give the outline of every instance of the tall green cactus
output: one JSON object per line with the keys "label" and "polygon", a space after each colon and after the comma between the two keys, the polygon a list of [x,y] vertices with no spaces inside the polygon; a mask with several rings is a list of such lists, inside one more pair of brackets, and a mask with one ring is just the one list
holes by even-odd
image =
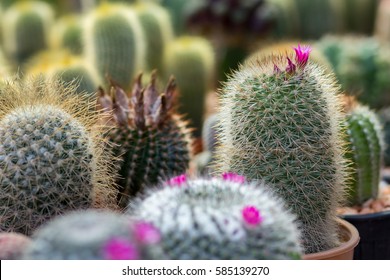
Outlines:
{"label": "tall green cactus", "polygon": [[183,175],[171,179],[155,190],[150,190],[147,197],[130,204],[129,213],[154,225],[161,233],[161,246],[163,255],[170,259],[268,259],[297,259],[301,257],[301,251],[298,231],[294,222],[294,216],[285,210],[281,201],[267,192],[264,185],[246,182],[244,177],[228,173],[223,174],[223,178],[204,178],[188,179]]}
{"label": "tall green cactus", "polygon": [[192,126],[196,129],[195,135],[200,136],[203,120],[204,104],[206,93],[212,89],[214,85],[215,73],[215,61],[213,48],[210,42],[203,38],[195,36],[184,36],[176,39],[167,46],[165,54],[165,77],[167,78],[171,75],[175,76],[180,94],[180,101],[181,105],[179,109],[182,114],[187,114]]}
{"label": "tall green cactus", "polygon": [[17,63],[21,63],[35,53],[47,47],[49,38],[50,28],[54,21],[54,12],[52,8],[49,4],[39,1],[22,1],[14,4],[5,11],[2,20],[4,46],[6,53]]}
{"label": "tall green cactus", "polygon": [[127,95],[118,85],[112,84],[109,94],[101,90],[98,100],[100,107],[105,110],[113,113],[113,120],[111,124],[113,128],[107,136],[113,144],[113,154],[120,158],[117,169],[119,176],[117,183],[119,187],[118,203],[122,208],[127,205],[129,198],[149,185],[157,184],[159,180],[186,172],[192,152],[190,131],[187,127],[187,122],[183,121],[182,117],[175,112],[175,82],[171,78],[164,93],[159,94],[156,84],[156,73],[152,73],[151,83],[143,89],[140,75],[134,84],[132,92]]}
{"label": "tall green cactus", "polygon": [[91,207],[114,207],[115,190],[112,186],[113,176],[111,170],[112,160],[104,150],[105,143],[101,136],[102,128],[96,125],[100,115],[90,109],[94,104],[81,96],[74,96],[72,88],[64,88],[62,84],[56,81],[44,82],[40,79],[28,81],[8,83],[2,89],[0,100],[0,211],[1,220],[0,231],[18,232],[29,235],[39,226],[53,217],[75,209],[85,209]]}
{"label": "tall green cactus", "polygon": [[64,16],[59,19],[57,19],[55,24],[51,30],[51,48],[64,48],[70,50],[74,54],[78,55],[82,53],[83,49],[82,22],[82,18],[75,14],[71,14]]}
{"label": "tall green cactus", "polygon": [[383,162],[384,142],[381,125],[378,118],[375,113],[365,106],[357,105],[347,114],[346,124],[349,146],[346,155],[352,163],[353,176],[347,183],[349,194],[348,200],[350,205],[360,205],[368,199],[377,197],[380,180],[380,173]]}
{"label": "tall green cactus", "polygon": [[107,76],[116,81],[122,87],[126,89],[130,88],[133,77],[144,67],[145,59],[145,52],[146,48],[144,35],[142,31],[142,27],[134,11],[124,4],[117,4],[103,3],[94,10],[90,12],[85,21],[85,25],[82,30],[84,38],[84,53],[88,62],[96,68],[102,80],[105,80]]}
{"label": "tall green cactus", "polygon": [[299,47],[293,51],[278,55],[273,55],[243,66],[240,70],[234,73],[224,87],[220,96],[220,140],[221,144],[217,152],[217,169],[219,173],[228,171],[241,174],[252,180],[263,180],[273,186],[273,190],[285,200],[289,208],[297,215],[303,235],[303,243],[307,254],[333,248],[338,244],[336,218],[336,209],[344,191],[346,172],[343,150],[345,139],[341,127],[344,116],[341,110],[339,89],[336,84],[334,77],[325,73],[322,67],[308,61],[310,47]]}

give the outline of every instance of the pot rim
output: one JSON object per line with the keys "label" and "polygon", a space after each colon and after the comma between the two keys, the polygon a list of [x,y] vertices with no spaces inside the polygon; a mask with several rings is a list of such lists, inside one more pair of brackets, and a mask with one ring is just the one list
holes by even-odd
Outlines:
{"label": "pot rim", "polygon": [[390,210],[385,210],[387,211],[376,212],[378,213],[360,214],[355,214],[341,215],[340,217],[343,219],[347,219],[353,221],[359,221],[369,219],[374,220],[378,219],[382,219],[388,216],[390,217]]}
{"label": "pot rim", "polygon": [[324,251],[316,253],[309,254],[305,254],[303,257],[304,260],[313,260],[330,259],[334,257],[342,254],[352,250],[357,246],[360,240],[359,232],[352,224],[347,221],[337,217],[337,221],[340,226],[340,230],[344,232],[347,235],[348,241],[341,243],[338,247],[334,248]]}

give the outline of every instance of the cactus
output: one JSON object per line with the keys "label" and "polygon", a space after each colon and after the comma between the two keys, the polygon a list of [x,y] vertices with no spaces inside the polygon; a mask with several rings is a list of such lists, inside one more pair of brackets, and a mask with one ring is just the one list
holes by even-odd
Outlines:
{"label": "cactus", "polygon": [[343,153],[346,143],[341,126],[344,116],[342,112],[339,90],[332,75],[326,74],[322,67],[308,61],[310,48],[298,46],[295,50],[295,62],[293,52],[266,57],[261,60],[242,66],[240,70],[234,73],[224,87],[220,96],[220,126],[219,139],[221,144],[217,150],[216,169],[218,173],[230,171],[243,175],[252,180],[262,180],[273,186],[273,190],[286,201],[287,205],[298,218],[303,236],[303,243],[307,254],[332,248],[338,245],[336,218],[338,203],[343,197],[345,181],[347,175],[345,159]]}
{"label": "cactus", "polygon": [[63,48],[68,49],[72,53],[77,55],[81,54],[83,50],[82,33],[82,20],[80,16],[73,14],[64,16],[57,20],[51,31],[51,48]]}
{"label": "cactus", "polygon": [[121,159],[117,169],[120,176],[117,182],[119,189],[118,202],[120,206],[125,207],[130,197],[142,190],[145,186],[157,183],[160,179],[183,173],[187,170],[191,154],[191,144],[190,131],[187,127],[187,122],[182,120],[182,117],[175,112],[175,82],[171,78],[164,93],[159,94],[156,85],[156,74],[154,73],[151,78],[151,82],[146,88],[142,88],[140,74],[136,80],[131,95],[127,96],[123,89],[113,83],[110,93],[113,97],[101,90],[98,100],[99,106],[105,110],[113,112],[113,128],[107,136],[110,141],[114,143],[113,154]]}
{"label": "cactus", "polygon": [[378,113],[379,118],[382,128],[383,126],[384,141],[385,145],[384,146],[384,164],[386,167],[390,166],[390,108],[388,107],[381,109]]}
{"label": "cactus", "polygon": [[267,4],[271,6],[274,12],[275,20],[275,27],[272,33],[278,38],[295,38],[299,37],[301,29],[301,24],[298,9],[296,4],[296,0],[267,0]]}
{"label": "cactus", "polygon": [[359,102],[372,108],[378,109],[390,105],[390,99],[389,94],[390,90],[390,82],[388,78],[390,74],[390,46],[386,44],[380,44],[375,38],[369,37],[362,37],[350,36],[344,37],[330,36],[326,36],[317,43],[317,47],[328,57],[333,66],[335,73],[343,88],[347,92],[356,96]]}
{"label": "cactus", "polygon": [[160,0],[160,4],[169,11],[171,17],[174,30],[176,35],[179,36],[185,32],[186,28],[186,15],[188,7],[192,5],[194,1],[182,0]]}
{"label": "cactus", "polygon": [[2,232],[4,233],[0,233],[0,260],[17,260],[21,259],[24,251],[28,246],[31,242],[31,239],[23,234],[11,232],[12,233],[6,233]]}
{"label": "cactus", "polygon": [[344,18],[346,21],[346,28],[349,33],[362,34],[371,35],[374,29],[375,17],[378,7],[378,3],[382,1],[372,0],[344,0],[345,9],[345,13]]}
{"label": "cactus", "polygon": [[171,75],[175,76],[180,94],[180,102],[181,106],[179,109],[181,113],[187,114],[192,126],[196,129],[195,133],[196,137],[200,135],[203,121],[204,103],[205,97],[208,91],[212,89],[215,77],[215,62],[213,49],[210,43],[204,38],[193,36],[184,36],[178,38],[170,43],[166,49],[164,62],[165,66],[165,74],[166,78]]}
{"label": "cactus", "polygon": [[347,182],[349,194],[348,199],[350,205],[360,205],[370,198],[377,198],[380,179],[380,173],[383,161],[383,152],[384,142],[381,125],[377,116],[374,112],[367,107],[357,104],[347,113],[346,125],[347,131],[347,140],[349,145],[346,156],[352,163],[353,176]]}
{"label": "cactus", "polygon": [[301,251],[298,231],[294,222],[294,216],[283,208],[283,203],[267,191],[264,185],[246,182],[244,177],[229,173],[220,178],[205,178],[187,179],[185,175],[178,176],[169,180],[157,189],[150,191],[145,198],[132,202],[129,206],[129,213],[140,219],[147,221],[154,225],[161,233],[161,246],[163,255],[170,259],[296,259],[301,257]]}
{"label": "cactus", "polygon": [[31,244],[26,248],[23,259],[62,260],[76,259],[79,260],[130,260],[151,258],[158,248],[156,245],[160,240],[160,233],[150,224],[136,221],[132,221],[127,217],[114,212],[104,211],[89,210],[85,211],[76,211],[55,219],[38,229],[34,235]]}
{"label": "cactus", "polygon": [[107,75],[114,80],[123,88],[128,89],[135,74],[144,67],[146,45],[141,25],[134,11],[124,4],[116,4],[104,3],[89,13],[85,21],[85,25],[82,31],[84,36],[83,41],[85,42],[84,51],[87,61],[97,69],[101,80],[105,80]]}
{"label": "cactus", "polygon": [[49,29],[54,20],[54,12],[52,8],[49,4],[39,1],[24,1],[22,2],[16,3],[7,9],[4,13],[2,20],[4,47],[7,55],[9,56],[18,63],[22,63],[33,54],[47,47],[49,38]]}
{"label": "cactus", "polygon": [[102,128],[96,125],[100,115],[91,110],[93,103],[80,96],[74,96],[72,88],[64,88],[62,84],[56,81],[44,83],[41,78],[23,82],[7,83],[2,90],[0,108],[0,230],[18,232],[29,235],[40,225],[53,217],[75,209],[85,209],[91,207],[115,207],[115,190],[111,184],[113,180],[111,158],[104,150],[105,143],[101,136]]}
{"label": "cactus", "polygon": [[156,69],[163,70],[163,57],[165,48],[168,42],[173,39],[173,33],[170,15],[167,10],[160,6],[149,2],[145,3],[142,2],[132,6],[134,9],[140,21],[146,40],[146,67],[145,69],[150,71]]}

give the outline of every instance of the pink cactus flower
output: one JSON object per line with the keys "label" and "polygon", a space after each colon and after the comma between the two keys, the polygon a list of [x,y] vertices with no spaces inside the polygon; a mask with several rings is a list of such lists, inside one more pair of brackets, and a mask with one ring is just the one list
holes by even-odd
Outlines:
{"label": "pink cactus flower", "polygon": [[281,71],[279,67],[275,64],[274,65],[274,73],[278,74],[282,72]]}
{"label": "pink cactus flower", "polygon": [[226,172],[222,174],[222,176],[223,180],[228,181],[230,181],[240,183],[244,183],[246,179],[245,178],[245,177],[234,173],[228,172]]}
{"label": "pink cactus flower", "polygon": [[299,43],[297,48],[293,48],[295,52],[296,56],[295,59],[298,66],[299,67],[303,69],[307,64],[308,60],[311,50],[312,50],[310,46],[301,46]]}
{"label": "pink cactus flower", "polygon": [[288,62],[288,66],[286,68],[286,72],[289,73],[295,73],[296,69],[296,65],[292,62],[290,58],[287,57]]}
{"label": "pink cactus flower", "polygon": [[109,260],[135,260],[139,258],[139,255],[137,250],[135,246],[128,241],[127,239],[118,237],[115,237],[110,240],[104,245],[103,250],[103,255],[104,259]]}
{"label": "pink cactus flower", "polygon": [[248,225],[252,226],[256,226],[260,224],[263,220],[263,218],[260,214],[260,211],[254,206],[246,206],[242,211],[242,216],[244,220]]}
{"label": "pink cactus flower", "polygon": [[187,179],[186,175],[184,174],[177,176],[172,178],[167,181],[167,184],[171,186],[179,186],[179,187],[186,183]]}
{"label": "pink cactus flower", "polygon": [[161,238],[160,232],[152,224],[145,222],[139,222],[134,225],[134,235],[137,241],[138,241],[142,244],[155,244],[160,242]]}

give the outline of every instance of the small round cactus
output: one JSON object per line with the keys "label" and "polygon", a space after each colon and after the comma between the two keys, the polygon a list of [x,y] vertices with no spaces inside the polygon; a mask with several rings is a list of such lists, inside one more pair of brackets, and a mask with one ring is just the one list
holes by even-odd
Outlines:
{"label": "small round cactus", "polygon": [[299,234],[294,221],[294,216],[283,208],[283,202],[270,194],[264,185],[246,182],[244,177],[230,173],[225,173],[222,178],[205,178],[187,179],[184,174],[170,179],[158,188],[150,191],[145,198],[132,202],[128,211],[137,218],[150,222],[161,232],[161,241],[159,245],[162,249],[163,257],[170,259],[299,259],[301,254]]}
{"label": "small round cactus", "polygon": [[2,90],[0,108],[0,230],[18,232],[29,235],[40,225],[53,217],[74,209],[84,209],[92,207],[114,207],[115,190],[112,186],[113,176],[111,170],[110,156],[103,150],[105,143],[101,136],[102,128],[96,125],[100,115],[92,110],[93,103],[82,97],[74,95],[72,88],[64,88],[62,84],[56,81],[44,82],[40,79],[34,79],[24,82],[18,81],[6,84]]}
{"label": "small round cactus", "polygon": [[147,259],[152,258],[158,249],[156,245],[160,240],[160,234],[158,230],[149,223],[138,221],[133,221],[128,217],[114,212],[104,211],[89,210],[85,211],[76,211],[54,219],[37,230],[32,237],[32,242],[26,249],[23,258],[28,259],[59,260],[124,260]]}
{"label": "small round cactus", "polygon": [[117,182],[119,189],[118,202],[121,207],[125,207],[129,199],[140,191],[146,186],[156,184],[159,180],[186,172],[192,152],[192,146],[191,131],[182,117],[176,113],[175,82],[172,77],[168,83],[165,92],[159,93],[156,84],[156,73],[154,71],[149,85],[142,87],[142,75],[138,76],[131,93],[127,94],[123,89],[113,83],[109,93],[101,90],[98,99],[99,107],[113,114],[111,129],[107,137],[113,144],[113,155],[120,158],[117,167],[120,176]]}
{"label": "small round cactus", "polygon": [[6,233],[2,232],[4,233],[0,233],[0,260],[18,260],[22,259],[22,256],[24,251],[28,246],[31,242],[31,239],[23,234],[11,232],[10,233]]}
{"label": "small round cactus", "polygon": [[76,54],[81,54],[83,49],[82,34],[82,18],[77,15],[71,14],[62,17],[56,21],[54,25],[51,30],[51,40],[50,44],[52,48],[64,48],[68,49],[71,53]]}

